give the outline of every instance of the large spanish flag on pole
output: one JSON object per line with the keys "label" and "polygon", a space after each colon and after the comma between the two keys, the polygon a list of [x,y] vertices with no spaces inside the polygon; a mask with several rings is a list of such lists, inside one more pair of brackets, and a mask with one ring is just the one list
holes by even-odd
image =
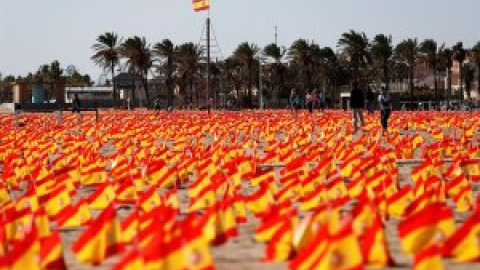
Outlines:
{"label": "large spanish flag on pole", "polygon": [[198,12],[201,11],[209,10],[210,8],[210,0],[193,0],[192,2],[194,11]]}

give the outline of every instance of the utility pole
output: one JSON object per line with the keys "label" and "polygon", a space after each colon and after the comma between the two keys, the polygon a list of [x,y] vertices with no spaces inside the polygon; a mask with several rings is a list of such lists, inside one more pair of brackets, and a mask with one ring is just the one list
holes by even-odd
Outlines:
{"label": "utility pole", "polygon": [[210,18],[210,11],[208,11],[208,17],[206,22],[207,26],[207,33],[206,31],[207,39],[207,69],[206,67],[207,71],[206,93],[207,105],[209,102],[210,82],[210,23],[211,25]]}
{"label": "utility pole", "polygon": [[260,99],[259,104],[260,109],[263,110],[264,108],[263,92],[262,69],[262,62],[260,58],[259,59],[259,95]]}
{"label": "utility pole", "polygon": [[279,46],[278,45],[278,29],[276,25],[275,27],[275,45]]}

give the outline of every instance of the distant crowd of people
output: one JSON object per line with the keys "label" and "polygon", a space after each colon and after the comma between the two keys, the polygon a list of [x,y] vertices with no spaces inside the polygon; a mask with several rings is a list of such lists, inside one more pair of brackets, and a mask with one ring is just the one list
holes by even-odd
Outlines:
{"label": "distant crowd of people", "polygon": [[[390,117],[392,109],[392,98],[390,94],[384,86],[381,87],[380,92],[377,99],[375,98],[375,94],[369,86],[365,92],[356,81],[354,82],[350,94],[350,107],[352,111],[352,119],[355,134],[358,130],[358,129],[364,126],[363,110],[366,108],[369,114],[373,114],[375,107],[375,102],[378,102],[380,110],[380,121],[382,128],[382,135],[386,134],[388,127],[388,121]],[[297,115],[299,109],[303,108],[305,104],[309,112],[312,113],[315,108],[325,109],[326,106],[324,94],[315,90],[313,91],[308,91],[305,97],[305,102],[301,97],[294,87],[291,91],[289,100],[292,112]]]}
{"label": "distant crowd of people", "polygon": [[[323,92],[315,90],[311,91],[308,91],[305,97],[305,101],[301,98],[301,95],[297,92],[295,88],[291,90],[289,101],[292,111],[296,112],[300,109],[302,109],[306,104],[306,107],[311,114],[315,108],[318,108],[322,110],[326,108],[325,97]],[[304,105],[303,102],[305,102],[306,103]]]}
{"label": "distant crowd of people", "polygon": [[[369,86],[365,94],[360,86],[355,82],[352,87],[350,99],[350,106],[352,110],[352,116],[353,120],[354,132],[358,131],[359,125],[361,128],[364,124],[363,113],[363,109],[366,107],[370,115],[374,112],[375,104],[375,94]],[[382,135],[386,134],[388,127],[388,121],[390,117],[392,109],[392,98],[386,87],[382,86],[380,89],[380,92],[377,99],[380,110],[380,121],[382,128]],[[367,102],[365,107],[365,101]]]}

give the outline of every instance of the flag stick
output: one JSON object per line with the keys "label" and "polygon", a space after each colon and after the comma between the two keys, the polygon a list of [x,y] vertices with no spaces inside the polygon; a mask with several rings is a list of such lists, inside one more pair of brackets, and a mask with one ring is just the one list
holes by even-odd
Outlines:
{"label": "flag stick", "polygon": [[207,48],[207,65],[206,69],[207,73],[206,84],[206,96],[207,106],[213,106],[211,105],[210,104],[210,58],[210,30],[211,26],[210,15],[210,6],[207,12],[208,12],[206,23],[206,28]]}

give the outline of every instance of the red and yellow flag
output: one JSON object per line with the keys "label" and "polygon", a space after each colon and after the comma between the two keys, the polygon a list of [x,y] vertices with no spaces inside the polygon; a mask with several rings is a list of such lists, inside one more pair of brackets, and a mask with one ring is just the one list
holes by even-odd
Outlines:
{"label": "red and yellow flag", "polygon": [[121,225],[116,216],[115,210],[111,204],[100,215],[75,242],[72,247],[72,250],[78,261],[88,264],[99,264],[106,258],[112,255],[122,252],[124,247],[123,243]]}
{"label": "red and yellow flag", "polygon": [[192,2],[194,11],[198,12],[201,11],[209,10],[210,8],[210,1],[208,0],[193,0]]}
{"label": "red and yellow flag", "polygon": [[23,238],[19,242],[15,243],[11,251],[7,256],[10,263],[10,269],[13,270],[38,269],[38,270],[42,269],[40,266],[41,261],[40,254],[40,243],[36,226],[33,222],[31,222],[29,231],[25,233]]}
{"label": "red and yellow flag", "polygon": [[398,228],[400,240],[404,251],[410,254],[415,255],[429,246],[433,244],[443,244],[443,242],[455,232],[455,226],[453,213],[449,207],[442,203],[435,203],[427,206],[417,213],[411,215],[406,219],[399,223]]}
{"label": "red and yellow flag", "polygon": [[436,269],[441,270],[445,269],[443,265],[440,249],[435,245],[431,245],[418,253],[415,257],[414,263],[413,270],[425,270]]}
{"label": "red and yellow flag", "polygon": [[480,258],[480,246],[479,242],[480,226],[480,213],[477,209],[477,211],[473,213],[453,235],[444,243],[443,250],[443,255],[453,257],[457,261],[461,262],[472,261],[478,261]]}

